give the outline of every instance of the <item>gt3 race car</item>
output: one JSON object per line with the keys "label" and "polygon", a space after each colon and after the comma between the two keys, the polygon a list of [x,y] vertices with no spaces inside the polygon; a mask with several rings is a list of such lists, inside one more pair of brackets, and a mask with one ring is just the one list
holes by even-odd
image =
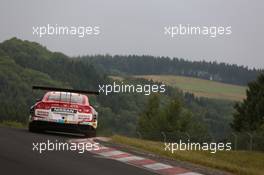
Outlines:
{"label": "gt3 race car", "polygon": [[47,130],[77,133],[81,133],[89,137],[95,137],[96,133],[98,114],[94,108],[89,104],[89,100],[87,96],[82,94],[94,94],[98,95],[100,93],[96,92],[84,91],[67,89],[32,86],[33,89],[47,90],[51,90],[44,95],[44,97],[33,105],[30,110],[29,123],[29,132],[39,132]]}

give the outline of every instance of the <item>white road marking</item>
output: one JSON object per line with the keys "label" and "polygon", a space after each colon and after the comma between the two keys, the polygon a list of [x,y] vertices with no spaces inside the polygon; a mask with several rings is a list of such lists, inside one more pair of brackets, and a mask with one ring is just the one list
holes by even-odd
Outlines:
{"label": "white road marking", "polygon": [[109,149],[109,147],[102,146],[98,148],[100,148],[100,150],[106,149]]}
{"label": "white road marking", "polygon": [[144,167],[154,170],[159,170],[163,169],[174,168],[172,166],[161,163],[155,163],[151,164],[143,165]]}
{"label": "white road marking", "polygon": [[[156,162],[158,163],[153,163],[145,165],[140,165],[142,166],[145,168],[147,168],[155,171],[172,168],[174,167],[166,164],[160,163]],[[100,155],[99,158],[101,158],[112,159],[111,156],[115,156],[123,154],[129,154],[127,153],[122,151],[114,150],[109,151],[101,152],[95,154]],[[126,157],[116,158],[113,160],[115,160],[126,163],[130,161],[142,160],[146,159],[138,156],[130,155]],[[93,139],[87,138],[89,139],[73,139],[69,140],[70,144],[71,142],[76,143],[96,143]],[[176,174],[179,175],[203,175],[203,174],[192,172],[185,172],[187,173]],[[110,147],[106,147],[100,144],[99,149],[100,150],[105,150],[110,149]],[[105,138],[100,138],[100,136],[98,140],[102,140]],[[103,141],[107,141],[106,139]],[[96,155],[93,157],[97,157]]]}
{"label": "white road marking", "polygon": [[125,162],[137,160],[142,160],[146,158],[135,156],[129,156],[127,157],[120,158],[114,159],[122,162]]}
{"label": "white road marking", "polygon": [[99,155],[108,157],[111,156],[123,154],[125,154],[125,152],[119,151],[110,151],[106,152],[98,153]]}
{"label": "white road marking", "polygon": [[179,175],[201,175],[203,174],[192,172],[188,172],[186,173],[176,174]]}
{"label": "white road marking", "polygon": [[91,139],[72,139],[68,141],[71,143],[93,143],[95,142]]}
{"label": "white road marking", "polygon": [[103,137],[96,137],[93,139],[96,139],[102,141],[107,142],[111,140],[111,138]]}

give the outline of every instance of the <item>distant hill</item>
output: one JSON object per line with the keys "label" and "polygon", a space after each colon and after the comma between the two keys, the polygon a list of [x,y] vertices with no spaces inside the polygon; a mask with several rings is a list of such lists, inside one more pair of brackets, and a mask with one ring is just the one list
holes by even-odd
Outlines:
{"label": "distant hill", "polygon": [[106,71],[110,75],[171,75],[178,75],[182,76],[193,77],[207,80],[211,80],[226,83],[240,85],[247,85],[247,83],[256,79],[256,78],[263,70],[250,69],[246,67],[233,64],[222,63],[201,61],[188,61],[183,59],[164,57],[142,56],[132,55],[126,56],[118,55],[114,56],[106,55],[98,55],[96,56],[85,56],[81,58],[87,61],[95,63],[99,67]]}
{"label": "distant hill", "polygon": [[162,82],[170,86],[177,87],[184,91],[185,92],[189,92],[194,94],[195,96],[200,97],[205,97],[219,99],[224,99],[237,101],[241,101],[245,98],[246,92],[246,87],[244,86],[233,85],[224,83],[221,83],[213,81],[200,79],[196,78],[180,76],[166,75],[144,75],[142,76],[138,75],[140,76],[135,76],[133,77],[140,78],[144,78],[148,80],[154,80],[152,81]]}

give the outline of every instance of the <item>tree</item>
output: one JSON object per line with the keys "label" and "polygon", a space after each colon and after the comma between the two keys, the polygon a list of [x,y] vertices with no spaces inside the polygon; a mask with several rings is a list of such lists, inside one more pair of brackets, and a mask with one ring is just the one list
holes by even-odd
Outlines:
{"label": "tree", "polygon": [[192,118],[191,114],[188,110],[183,107],[181,102],[178,97],[173,97],[165,106],[161,106],[160,103],[160,96],[157,94],[155,94],[150,97],[147,105],[146,108],[142,113],[139,118],[138,123],[138,131],[144,136],[148,137],[152,137],[154,133],[159,134],[162,132],[188,132],[192,125]]}
{"label": "tree", "polygon": [[[183,114],[182,109],[182,105],[178,99],[175,98],[170,101],[170,103],[166,106],[165,110],[165,114],[167,125],[167,127],[163,129],[166,131],[171,132],[172,132],[176,130],[180,130],[183,129],[181,125],[182,124],[184,123],[180,122],[183,120],[185,116],[181,115]],[[184,126],[183,126],[184,128],[186,127]]]}
{"label": "tree", "polygon": [[147,104],[145,109],[141,114],[138,121],[138,131],[144,134],[148,134],[153,132],[158,131],[157,128],[159,126],[157,121],[160,117],[161,113],[160,112],[160,98],[158,94],[154,94],[150,96]]}
{"label": "tree", "polygon": [[264,124],[264,74],[261,74],[256,80],[248,84],[248,88],[246,93],[247,97],[242,103],[236,103],[234,107],[236,111],[233,116],[234,117],[233,122],[231,125],[234,130],[237,131],[256,131],[262,128]]}

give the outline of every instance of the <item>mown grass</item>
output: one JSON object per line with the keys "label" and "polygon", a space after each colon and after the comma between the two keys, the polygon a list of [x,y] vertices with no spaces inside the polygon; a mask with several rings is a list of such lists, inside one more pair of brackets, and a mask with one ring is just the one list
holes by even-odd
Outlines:
{"label": "mown grass", "polygon": [[182,90],[186,92],[190,92],[197,96],[202,97],[214,98],[219,99],[224,99],[237,101],[241,101],[245,98],[246,92],[246,87],[244,86],[233,85],[224,83],[196,78],[182,76],[168,75],[142,75],[138,76],[133,76],[136,78],[143,78],[159,82],[163,82],[163,83],[173,87],[177,87]]}
{"label": "mown grass", "polygon": [[206,151],[177,151],[173,153],[164,150],[164,143],[144,140],[115,135],[112,138],[112,142],[120,144],[128,145],[141,150],[147,151],[176,160],[187,161],[196,164],[221,170],[227,171],[231,173],[242,175],[264,175],[264,153],[260,152],[240,151],[220,151],[214,154]]}
{"label": "mown grass", "polygon": [[26,128],[27,127],[26,124],[19,122],[15,121],[5,120],[4,121],[0,121],[0,126],[10,127],[15,128]]}

